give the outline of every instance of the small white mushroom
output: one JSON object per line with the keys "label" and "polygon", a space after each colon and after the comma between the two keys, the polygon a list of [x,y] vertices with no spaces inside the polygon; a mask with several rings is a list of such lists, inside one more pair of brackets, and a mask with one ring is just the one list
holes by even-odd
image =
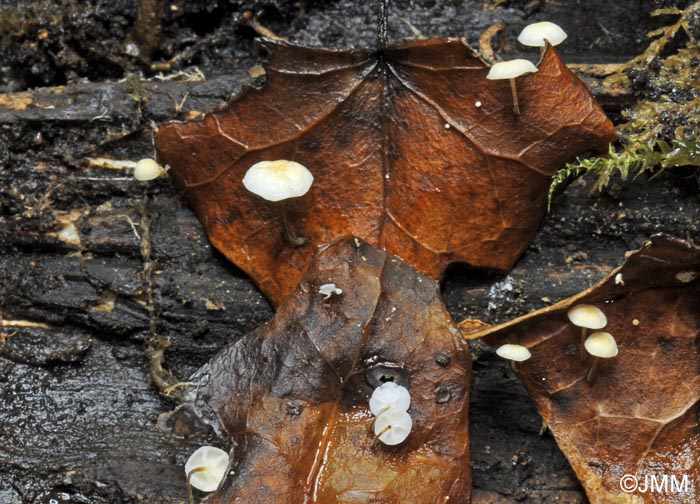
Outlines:
{"label": "small white mushroom", "polygon": [[585,349],[593,358],[591,366],[587,375],[587,382],[591,382],[599,359],[607,359],[616,357],[618,354],[618,347],[615,339],[609,332],[594,332],[585,341],[584,345]]}
{"label": "small white mushroom", "polygon": [[272,161],[262,161],[254,164],[247,171],[242,181],[247,190],[271,202],[280,202],[280,208],[284,239],[293,246],[299,246],[306,243],[306,238],[297,235],[287,220],[284,200],[303,196],[308,192],[314,180],[313,175],[306,167],[297,162],[285,160],[276,160]]}
{"label": "small white mushroom", "polygon": [[684,271],[677,274],[676,275],[676,279],[681,282],[685,283],[689,283],[696,279],[700,274],[700,272],[694,271]]}
{"label": "small white mushroom", "polygon": [[522,31],[518,37],[518,41],[523,45],[535,47],[546,47],[547,43],[553,46],[560,44],[567,38],[567,35],[561,27],[551,22],[545,21],[531,24],[526,26]]}
{"label": "small white mushroom", "polygon": [[504,344],[497,348],[496,351],[497,355],[502,358],[510,361],[513,369],[517,371],[517,363],[525,361],[531,358],[531,352],[525,346],[514,344]]}
{"label": "small white mushroom", "polygon": [[378,416],[374,424],[374,432],[376,437],[383,443],[391,446],[400,444],[407,438],[411,431],[412,427],[412,420],[410,415],[406,412],[391,407],[390,409]]}
{"label": "small white mushroom", "polygon": [[225,451],[215,447],[209,446],[203,446],[196,450],[188,459],[185,465],[185,472],[187,476],[188,485],[204,492],[212,492],[216,490],[223,479],[229,466],[229,455]]}
{"label": "small white mushroom", "polygon": [[587,304],[580,304],[574,306],[567,311],[567,316],[571,323],[578,327],[582,327],[581,338],[581,352],[582,360],[584,357],[583,348],[586,337],[587,329],[601,329],[607,325],[607,318],[603,312],[600,309],[593,305]]}
{"label": "small white mushroom", "polygon": [[273,161],[262,161],[254,164],[247,171],[243,179],[243,183],[247,190],[269,201],[276,202],[305,195],[312,185],[314,178],[310,171],[304,166],[297,162],[285,160],[277,160]]}
{"label": "small white mushroom", "polygon": [[133,175],[136,180],[143,181],[149,181],[155,179],[165,172],[162,166],[153,159],[149,158],[145,158],[138,161],[135,166]]}
{"label": "small white mushroom", "polygon": [[513,100],[513,112],[518,116],[520,112],[515,81],[516,78],[528,73],[534,73],[539,70],[534,64],[527,60],[522,59],[513,60],[495,63],[490,69],[486,78],[490,80],[501,80],[508,79],[510,83]]}
{"label": "small white mushroom", "polygon": [[324,300],[328,300],[331,296],[336,295],[341,295],[343,292],[343,290],[339,288],[333,283],[327,283],[329,284],[324,284],[320,286],[319,290],[319,294],[324,295]]}
{"label": "small white mushroom", "polygon": [[377,417],[390,409],[394,409],[405,412],[409,409],[411,400],[409,391],[404,387],[392,382],[386,382],[374,390],[369,402],[370,411]]}

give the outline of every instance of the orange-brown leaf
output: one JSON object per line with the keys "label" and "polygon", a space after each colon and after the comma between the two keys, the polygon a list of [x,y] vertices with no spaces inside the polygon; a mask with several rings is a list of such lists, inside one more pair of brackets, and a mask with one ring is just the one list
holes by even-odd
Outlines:
{"label": "orange-brown leaf", "polygon": [[[492,344],[514,343],[528,346],[533,358],[520,364],[518,374],[584,486],[592,504],[624,503],[683,504],[700,502],[700,338],[700,250],[680,240],[658,235],[638,251],[630,254],[624,264],[598,285],[576,296],[503,325],[472,334],[467,337],[484,337]],[[608,323],[603,330],[612,334],[618,342],[618,357],[599,361],[589,384],[585,378],[593,361],[581,359],[581,330],[571,325],[567,318],[568,308],[579,303],[595,304],[607,315]],[[621,489],[621,478],[627,474],[636,477],[640,486],[636,491],[626,492]],[[665,475],[667,483],[664,491],[644,490],[654,480],[661,486]],[[623,484],[632,485],[632,480],[628,478]]]}
{"label": "orange-brown leaf", "polygon": [[[270,53],[265,88],[250,92],[201,122],[165,124],[158,132],[156,144],[161,161],[171,166],[171,177],[185,191],[214,245],[251,276],[276,306],[295,288],[317,245],[351,233],[395,255],[436,280],[450,262],[461,261],[476,266],[509,270],[526,247],[544,217],[549,177],[568,160],[587,150],[604,150],[615,137],[614,128],[585,87],[564,65],[553,48],[549,47],[536,73],[516,79],[522,114],[514,116],[509,81],[487,81],[487,66],[458,39],[416,41],[379,52],[321,50],[267,40],[262,42]],[[306,246],[292,247],[283,239],[280,206],[246,192],[241,181],[247,169],[257,161],[291,159],[308,167],[316,179],[308,195],[286,202],[288,219],[297,232],[309,238]]]}
{"label": "orange-brown leaf", "polygon": [[[468,424],[470,361],[468,350],[441,302],[436,283],[397,260],[359,240],[346,238],[321,250],[293,295],[281,305],[272,320],[218,354],[191,379],[198,384],[195,410],[235,445],[232,472],[209,502],[217,504],[238,502],[301,503],[402,503],[469,502],[470,484]],[[408,388],[412,399],[409,411],[414,427],[406,441],[396,446],[387,446],[374,438],[368,402],[374,386],[381,382],[381,376],[391,377]],[[321,285],[334,282],[343,292],[327,299],[318,292]]]}

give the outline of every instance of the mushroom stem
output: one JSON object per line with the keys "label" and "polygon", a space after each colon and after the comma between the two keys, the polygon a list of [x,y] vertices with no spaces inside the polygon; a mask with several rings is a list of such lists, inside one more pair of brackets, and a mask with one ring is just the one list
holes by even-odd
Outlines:
{"label": "mushroom stem", "polygon": [[586,328],[582,327],[581,335],[580,348],[581,356],[581,360],[584,361],[586,356],[585,346],[584,346],[586,338]]}
{"label": "mushroom stem", "polygon": [[281,206],[281,217],[283,228],[283,236],[285,240],[289,244],[294,247],[298,247],[304,245],[307,241],[306,237],[298,235],[291,224],[287,219],[286,206],[283,201],[280,206]]}
{"label": "mushroom stem", "polygon": [[374,442],[375,442],[380,439],[381,436],[390,430],[391,430],[392,426],[391,425],[387,425],[384,429],[382,429],[379,433],[375,435]]}
{"label": "mushroom stem", "polygon": [[589,384],[593,381],[593,376],[597,367],[599,359],[595,357],[593,357],[591,365],[587,374],[587,375],[586,379]]}
{"label": "mushroom stem", "polygon": [[510,361],[510,362],[512,370],[517,373],[519,370],[519,364],[517,361],[513,360]]}
{"label": "mushroom stem", "polygon": [[194,504],[194,500],[191,483],[190,482],[191,476],[196,473],[205,471],[207,467],[197,467],[193,469],[187,474],[187,481],[186,479],[187,488],[188,492],[189,504]]}
{"label": "mushroom stem", "polygon": [[519,115],[520,113],[519,104],[517,96],[517,93],[515,79],[511,77],[510,82],[511,89],[513,100],[513,111],[515,115]]}

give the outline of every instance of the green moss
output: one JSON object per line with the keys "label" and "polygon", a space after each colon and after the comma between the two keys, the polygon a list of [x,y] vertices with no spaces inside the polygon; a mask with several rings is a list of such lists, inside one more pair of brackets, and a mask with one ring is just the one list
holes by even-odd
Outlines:
{"label": "green moss", "polygon": [[[592,173],[597,176],[591,191],[602,190],[615,175],[624,180],[645,173],[656,173],[666,168],[681,166],[700,166],[700,61],[700,46],[696,37],[700,30],[700,1],[696,1],[684,10],[666,9],[656,11],[653,15],[670,14],[679,16],[673,24],[650,33],[651,37],[657,37],[642,54],[631,60],[606,79],[605,85],[612,87],[626,86],[631,87],[642,94],[643,98],[632,108],[623,112],[624,122],[617,127],[620,134],[619,147],[611,146],[607,156],[581,159],[569,164],[554,176],[549,194],[550,199],[560,185],[574,177],[584,173]],[[679,42],[682,36],[685,42],[683,46],[672,54],[665,56],[671,41]]]}

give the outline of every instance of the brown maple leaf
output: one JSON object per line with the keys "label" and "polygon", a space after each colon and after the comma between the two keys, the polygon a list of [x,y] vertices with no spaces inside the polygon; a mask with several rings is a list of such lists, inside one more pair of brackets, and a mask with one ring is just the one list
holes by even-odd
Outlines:
{"label": "brown maple leaf", "polygon": [[[529,347],[533,358],[518,365],[518,374],[565,455],[571,463],[593,504],[635,503],[684,504],[700,502],[700,249],[680,240],[658,234],[639,250],[629,255],[624,263],[601,283],[571,298],[497,327],[471,333],[469,339],[483,337],[492,344],[514,343]],[[581,359],[581,329],[572,325],[567,318],[568,308],[581,304],[591,304],[601,309],[607,317],[607,325],[601,330],[614,335],[619,349],[618,357],[598,360],[589,384],[586,378],[593,364],[591,356]],[[665,489],[655,491],[665,478]]]}
{"label": "brown maple leaf", "polygon": [[[214,245],[252,278],[276,306],[297,284],[317,245],[351,233],[397,256],[432,278],[438,279],[447,265],[456,261],[508,271],[531,240],[544,215],[549,177],[567,161],[586,150],[605,150],[616,135],[612,125],[582,83],[566,67],[552,47],[548,47],[537,72],[518,79],[521,114],[514,115],[509,82],[486,80],[487,66],[458,39],[416,41],[378,52],[321,50],[267,40],[261,43],[270,52],[265,88],[248,93],[201,122],[165,124],[155,139],[160,160],[171,167],[170,176],[186,193]],[[283,237],[280,207],[246,191],[241,182],[246,172],[256,161],[290,159],[307,166],[316,179],[308,194],[285,202],[287,219],[308,240],[305,246],[293,247]]]}
{"label": "brown maple leaf", "polygon": [[[468,415],[471,360],[467,348],[440,299],[437,284],[400,261],[356,239],[345,238],[320,250],[298,288],[279,308],[274,318],[241,340],[220,352],[190,380],[198,384],[194,402],[178,411],[194,412],[234,444],[231,473],[207,503],[404,503],[469,502],[471,481],[469,465]],[[374,388],[389,379],[409,388],[413,429],[404,443],[390,447],[375,438],[368,400]],[[332,282],[343,291],[327,297],[319,292],[321,286]],[[164,424],[178,424],[166,418]]]}

